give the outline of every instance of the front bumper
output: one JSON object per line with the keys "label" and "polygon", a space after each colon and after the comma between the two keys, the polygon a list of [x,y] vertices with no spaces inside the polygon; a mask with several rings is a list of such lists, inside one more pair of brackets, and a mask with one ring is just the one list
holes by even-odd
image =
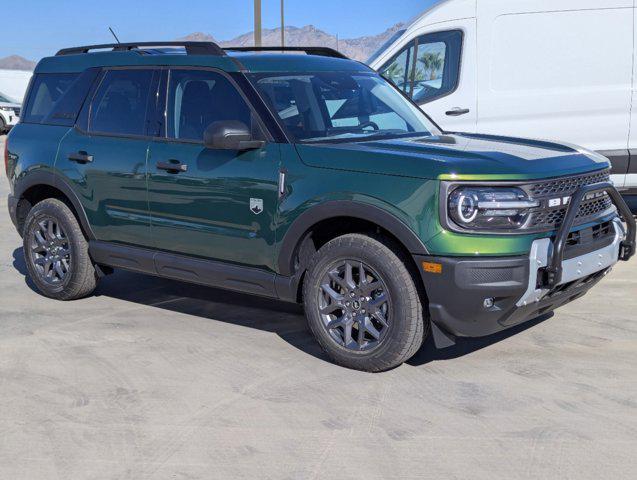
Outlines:
{"label": "front bumper", "polygon": [[[635,252],[635,221],[619,194],[610,184],[599,184],[592,186],[583,187],[575,196],[569,211],[575,209],[572,215],[567,215],[563,227],[555,237],[536,240],[528,256],[495,258],[489,258],[415,257],[419,267],[423,262],[439,264],[443,267],[432,273],[421,268],[422,278],[428,299],[431,321],[444,332],[459,337],[478,337],[490,335],[546,314],[584,295],[606,275],[619,260],[628,260]],[[613,199],[627,226],[617,217],[606,227],[608,234],[596,240],[589,239],[588,249],[569,245],[571,228],[579,207],[578,199],[589,193],[607,191]]]}
{"label": "front bumper", "polygon": [[5,125],[6,129],[9,130],[13,127],[19,123],[20,118],[12,111],[3,111],[3,118]]}

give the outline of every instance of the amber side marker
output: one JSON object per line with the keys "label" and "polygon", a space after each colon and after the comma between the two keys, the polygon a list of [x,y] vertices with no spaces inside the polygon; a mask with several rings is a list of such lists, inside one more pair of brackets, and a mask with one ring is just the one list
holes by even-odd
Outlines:
{"label": "amber side marker", "polygon": [[429,262],[422,262],[422,266],[424,271],[428,273],[439,274],[443,273],[442,272],[442,264]]}

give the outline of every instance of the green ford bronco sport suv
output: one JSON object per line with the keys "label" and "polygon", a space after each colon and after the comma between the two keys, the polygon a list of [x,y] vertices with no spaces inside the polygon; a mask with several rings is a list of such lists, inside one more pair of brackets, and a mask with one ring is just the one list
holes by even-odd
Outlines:
{"label": "green ford bronco sport suv", "polygon": [[569,145],[492,136],[444,132],[394,86],[366,66],[327,48],[223,49],[211,42],[159,42],[89,46],[63,50],[37,64],[21,119],[8,138],[5,156],[11,193],[8,201],[11,218],[24,240],[24,254],[32,282],[47,297],[68,301],[90,295],[100,278],[119,268],[303,304],[310,329],[326,353],[341,366],[377,372],[395,367],[413,356],[431,331],[437,346],[450,346],[457,337],[482,337],[546,314],[586,293],[620,260],[628,260],[635,251],[635,220],[609,179],[609,162],[598,154]]}

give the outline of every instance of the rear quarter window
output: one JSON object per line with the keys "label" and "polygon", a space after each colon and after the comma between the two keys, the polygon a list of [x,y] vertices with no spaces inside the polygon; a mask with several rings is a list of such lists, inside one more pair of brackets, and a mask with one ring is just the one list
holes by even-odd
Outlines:
{"label": "rear quarter window", "polygon": [[54,107],[62,98],[74,82],[79,77],[79,73],[65,73],[63,74],[35,74],[29,93],[25,110],[22,117],[22,123],[43,123],[52,114]]}

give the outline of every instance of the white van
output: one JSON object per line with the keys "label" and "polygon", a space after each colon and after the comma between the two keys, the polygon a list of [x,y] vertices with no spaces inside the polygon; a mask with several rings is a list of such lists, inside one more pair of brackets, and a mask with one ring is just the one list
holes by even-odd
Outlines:
{"label": "white van", "polygon": [[444,0],[424,14],[370,59],[370,65],[396,84],[422,106],[424,110],[446,130],[471,132],[557,140],[577,144],[602,153],[612,160],[614,182],[626,197],[635,212],[637,208],[637,93],[637,72],[634,39],[637,16],[637,0]]}

